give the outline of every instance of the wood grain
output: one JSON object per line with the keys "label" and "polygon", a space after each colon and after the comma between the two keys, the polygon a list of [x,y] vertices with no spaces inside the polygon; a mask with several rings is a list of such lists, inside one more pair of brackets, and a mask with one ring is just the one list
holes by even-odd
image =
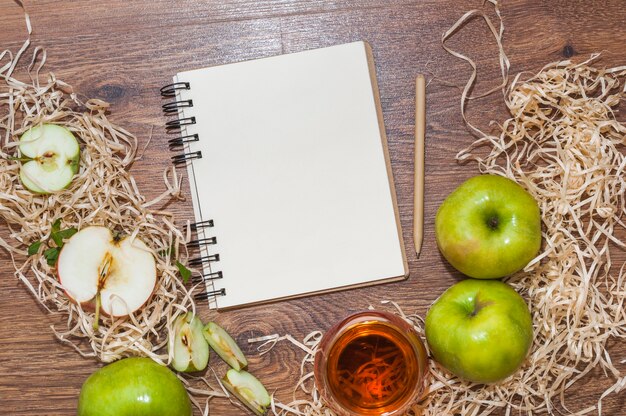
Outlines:
{"label": "wood grain", "polygon": [[[69,2],[47,0],[26,3],[34,29],[33,44],[45,46],[49,56],[47,67],[84,97],[102,98],[112,103],[110,118],[139,136],[141,146],[153,135],[143,157],[131,169],[146,197],[157,195],[163,188],[160,175],[169,162],[158,91],[177,71],[303,50],[361,39],[369,41],[373,48],[405,242],[412,274],[407,281],[219,313],[218,320],[235,335],[258,375],[279,400],[288,401],[299,373],[300,353],[284,345],[261,357],[246,340],[250,337],[273,333],[289,333],[299,339],[313,330],[324,330],[346,314],[393,298],[407,311],[425,315],[429,305],[449,286],[463,277],[442,260],[434,239],[434,213],[446,195],[463,180],[477,173],[475,165],[460,165],[453,159],[457,152],[472,141],[460,115],[459,90],[441,83],[465,84],[471,69],[441,49],[441,35],[468,9],[479,7],[482,2],[465,0],[393,0],[382,2],[371,0],[286,0],[164,1],[80,0]],[[49,325],[62,325],[61,318],[48,315],[16,280],[6,253],[1,252],[0,276],[0,413],[10,415],[74,415],[82,381],[99,366],[56,341]],[[619,0],[597,2],[512,0],[502,6],[506,30],[505,43],[514,72],[539,70],[544,64],[564,58],[564,53],[580,58],[605,50],[603,65],[625,64],[626,54],[624,47],[626,12]],[[424,243],[419,261],[412,250],[414,80],[417,73],[428,74]],[[483,22],[475,19],[448,44],[472,57],[479,65],[479,92],[499,84],[496,49]],[[18,50],[25,38],[24,16],[12,1],[0,0],[0,49]],[[572,413],[592,405],[611,381],[598,372],[572,388],[567,403]],[[490,120],[507,116],[498,94],[470,104],[468,114],[477,125],[487,128]],[[606,415],[624,415],[624,395],[609,395],[602,405]],[[243,412],[224,400],[211,401],[211,415],[237,415]],[[191,217],[191,201],[187,200],[169,207],[182,218]],[[611,350],[615,363],[625,358],[626,346],[615,342]],[[212,360],[218,373],[225,370],[217,360]],[[626,260],[623,252],[616,256],[616,265]],[[210,311],[200,310],[205,319]]]}

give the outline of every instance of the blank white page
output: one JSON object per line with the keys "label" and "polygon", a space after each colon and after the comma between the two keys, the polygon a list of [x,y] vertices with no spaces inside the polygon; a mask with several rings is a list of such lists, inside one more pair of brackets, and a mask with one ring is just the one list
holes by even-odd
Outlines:
{"label": "blank white page", "polygon": [[187,152],[202,151],[202,157],[188,166],[196,221],[213,219],[215,227],[205,230],[204,236],[216,236],[217,244],[207,247],[208,253],[219,253],[220,260],[205,268],[206,272],[222,271],[223,278],[212,282],[208,290],[226,289],[225,296],[217,296],[211,307],[225,308],[407,277],[407,269],[384,133],[375,87],[373,69],[369,64],[367,43],[356,42],[332,47],[179,73],[174,81],[190,83],[190,91],[179,91],[178,99],[193,99],[193,107],[181,110],[182,117],[196,117],[197,124],[187,127],[185,134],[199,134],[200,141],[188,145]]}

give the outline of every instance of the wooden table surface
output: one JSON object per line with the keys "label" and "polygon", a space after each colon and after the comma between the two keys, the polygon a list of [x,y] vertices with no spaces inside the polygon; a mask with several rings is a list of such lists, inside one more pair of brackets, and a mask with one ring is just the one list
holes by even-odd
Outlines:
{"label": "wooden table surface", "polygon": [[[300,338],[316,329],[324,330],[344,315],[385,299],[394,299],[407,311],[425,315],[428,307],[446,288],[463,277],[445,264],[437,249],[434,236],[434,214],[447,193],[466,178],[478,173],[475,164],[459,165],[454,154],[473,140],[460,116],[460,91],[435,81],[428,86],[424,244],[420,259],[412,251],[414,76],[421,73],[463,86],[470,73],[468,65],[450,56],[441,47],[441,35],[467,10],[482,6],[479,0],[274,0],[170,1],[78,0],[70,2],[43,0],[25,2],[34,28],[33,43],[48,49],[47,68],[85,97],[101,98],[112,103],[110,119],[138,135],[142,147],[154,126],[154,136],[142,159],[131,167],[141,189],[149,198],[162,191],[161,173],[169,161],[158,89],[180,70],[258,58],[364,39],[373,47],[400,213],[411,273],[407,281],[277,303],[221,313],[218,318],[242,344],[258,377],[284,402],[290,401],[302,354],[284,344],[261,358],[245,340],[251,336],[278,333]],[[49,326],[53,321],[15,278],[6,253],[0,252],[0,283],[0,415],[74,415],[81,384],[99,365],[56,341]],[[534,71],[572,51],[577,59],[605,50],[604,65],[626,64],[626,9],[623,1],[505,1],[502,10],[506,30],[505,45],[511,64],[511,72]],[[500,82],[496,48],[483,22],[475,19],[449,44],[473,57],[479,66],[479,92]],[[11,0],[0,0],[0,49],[18,50],[26,36],[22,10]],[[595,403],[600,392],[614,382],[598,374],[577,384],[570,393],[569,410],[577,411]],[[479,126],[506,116],[501,96],[497,95],[470,105],[469,115]],[[624,395],[611,395],[603,402],[605,415],[626,415]],[[213,400],[211,415],[234,415],[242,413],[224,400]],[[181,219],[191,217],[191,199],[171,206]],[[611,349],[615,362],[625,359],[625,344],[615,342]],[[202,317],[210,313],[200,308]]]}

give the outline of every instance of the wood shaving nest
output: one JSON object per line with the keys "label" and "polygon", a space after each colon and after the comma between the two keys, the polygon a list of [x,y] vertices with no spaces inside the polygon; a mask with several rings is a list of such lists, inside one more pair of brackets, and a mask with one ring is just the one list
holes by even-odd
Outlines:
{"label": "wood shaving nest", "polygon": [[[128,169],[142,156],[137,154],[137,137],[109,121],[107,115],[109,104],[99,99],[80,100],[71,86],[57,79],[51,72],[43,83],[39,74],[46,60],[46,51],[39,47],[35,48],[27,72],[31,82],[23,82],[13,75],[18,63],[30,45],[31,26],[28,14],[24,10],[28,37],[15,56],[9,49],[0,53],[0,224],[8,230],[9,240],[0,237],[0,247],[9,254],[17,277],[48,312],[59,317],[62,328],[52,326],[53,332],[60,341],[72,347],[82,355],[106,363],[128,356],[146,356],[163,365],[169,365],[172,357],[165,347],[172,336],[172,324],[178,316],[189,311],[196,312],[193,296],[201,284],[188,288],[181,279],[175,261],[186,263],[188,256],[186,245],[190,240],[191,230],[189,221],[180,229],[172,213],[158,208],[181,199],[181,180],[172,166],[163,171],[165,190],[155,198],[149,201],[142,195]],[[146,305],[130,316],[117,318],[101,316],[98,327],[94,329],[95,314],[70,301],[56,277],[56,272],[42,255],[43,247],[36,255],[28,256],[27,248],[35,241],[50,242],[53,221],[61,218],[61,229],[100,225],[133,238],[140,238],[150,249],[156,261],[157,281],[154,292]],[[20,162],[11,159],[16,154],[19,137],[30,128],[44,123],[52,123],[66,127],[79,139],[81,151],[80,170],[67,189],[48,195],[36,195],[25,189],[19,179]],[[214,387],[207,378],[178,374],[190,395],[191,402],[207,416],[210,402],[214,397],[232,398],[220,383],[216,374],[210,370],[220,386]]]}
{"label": "wood shaving nest", "polygon": [[[166,345],[171,323],[179,314],[195,309],[191,291],[184,286],[173,263],[178,257],[184,262],[187,254],[184,248],[189,235],[175,226],[173,214],[149,208],[167,201],[180,199],[180,180],[172,167],[163,173],[166,190],[152,201],[145,201],[128,169],[136,158],[137,140],[132,134],[109,121],[106,115],[109,103],[94,99],[81,102],[69,86],[50,73],[45,82],[40,81],[39,72],[47,57],[44,50],[36,47],[28,71],[30,82],[23,82],[13,76],[16,65],[30,43],[29,38],[15,56],[8,49],[0,54],[0,221],[8,231],[9,240],[0,238],[0,246],[9,253],[16,275],[48,312],[59,315],[66,323],[52,328],[59,340],[73,347],[83,356],[96,358],[102,362],[110,362],[123,357],[137,355],[148,356],[161,363],[169,362],[168,354],[159,352]],[[94,329],[94,314],[69,301],[53,270],[42,254],[43,248],[34,256],[27,256],[27,247],[35,241],[49,242],[52,223],[61,218],[63,228],[80,228],[90,225],[100,225],[142,240],[149,246],[156,260],[158,277],[154,293],[145,307],[128,317],[114,318],[103,316],[98,328]],[[18,138],[27,130],[43,123],[54,123],[68,128],[79,139],[81,150],[81,169],[66,190],[48,195],[36,195],[25,189],[19,179],[20,162],[10,158],[16,155]],[[29,19],[26,14],[29,36],[31,31]]]}
{"label": "wood shaving nest", "polygon": [[[529,362],[513,380],[505,382],[507,389],[524,398],[513,408],[523,411],[541,409],[554,410],[552,399],[558,396],[565,410],[564,391],[597,367],[616,380],[604,395],[624,389],[625,379],[614,365],[607,349],[608,340],[626,339],[626,316],[625,312],[626,284],[623,264],[616,274],[611,259],[611,250],[626,248],[622,240],[624,228],[623,216],[626,207],[624,171],[626,164],[623,148],[626,126],[615,119],[614,109],[623,98],[626,67],[603,69],[591,66],[598,56],[581,63],[559,62],[546,66],[536,75],[524,81],[517,75],[506,90],[505,102],[512,116],[499,126],[500,136],[484,135],[456,156],[460,161],[475,160],[482,173],[497,174],[516,180],[538,201],[542,213],[544,246],[542,253],[527,265],[523,272],[508,279],[508,283],[527,298],[535,325],[535,339]],[[600,400],[598,405],[576,411],[578,415],[602,410]],[[486,147],[488,152],[486,156],[478,153]]]}

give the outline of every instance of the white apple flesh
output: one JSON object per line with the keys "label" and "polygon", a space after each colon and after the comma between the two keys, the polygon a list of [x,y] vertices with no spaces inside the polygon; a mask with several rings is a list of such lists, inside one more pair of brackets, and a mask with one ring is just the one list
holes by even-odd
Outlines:
{"label": "white apple flesh", "polygon": [[100,304],[100,310],[107,315],[118,317],[128,315],[142,307],[152,295],[156,282],[156,266],[154,258],[147,246],[141,240],[128,238],[116,239],[108,228],[100,226],[90,226],[73,235],[64,245],[59,256],[57,267],[58,278],[68,296],[76,302],[85,305]]}
{"label": "white apple flesh", "polygon": [[73,134],[64,127],[52,124],[44,124],[30,129],[21,136],[19,144],[19,149],[24,162],[20,170],[20,178],[24,186],[32,192],[43,194],[49,194],[66,188],[71,182],[74,176],[78,172],[80,153],[78,142]]}

